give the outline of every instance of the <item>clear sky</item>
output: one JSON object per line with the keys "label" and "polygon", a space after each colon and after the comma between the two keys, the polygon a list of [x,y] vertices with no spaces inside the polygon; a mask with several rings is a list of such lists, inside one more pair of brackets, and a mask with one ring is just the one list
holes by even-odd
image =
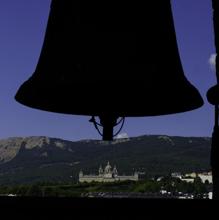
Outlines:
{"label": "clear sky", "polygon": [[[14,99],[17,90],[21,84],[31,76],[35,69],[42,46],[49,10],[51,0],[0,0],[0,139],[15,136],[36,136],[40,135],[61,138],[69,140],[92,139],[101,139],[89,121],[89,117],[84,117],[59,114],[46,112],[29,108],[17,103]],[[209,63],[209,59],[215,51],[214,45],[211,0],[172,0],[172,5],[179,50],[185,74],[187,78],[200,92],[205,102],[203,107],[193,111],[168,116],[164,116],[137,118],[127,118],[122,132],[126,133],[130,136],[135,136],[147,134],[160,134],[186,136],[210,136],[212,131],[213,123],[213,107],[206,101],[206,92],[216,81],[215,74]],[[159,60],[157,57],[157,62],[159,66]]]}

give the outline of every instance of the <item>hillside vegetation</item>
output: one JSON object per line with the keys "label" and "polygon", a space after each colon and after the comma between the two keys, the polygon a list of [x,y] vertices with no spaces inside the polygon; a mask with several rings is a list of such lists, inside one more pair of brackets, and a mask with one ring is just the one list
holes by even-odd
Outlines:
{"label": "hillside vegetation", "polygon": [[118,139],[112,142],[108,142],[93,140],[86,140],[73,142],[55,138],[43,137],[25,137],[11,138],[0,140],[0,185],[9,184],[18,184],[48,181],[62,182],[69,181],[77,182],[78,174],[81,168],[85,174],[93,173],[97,173],[100,164],[104,167],[109,160],[112,166],[116,164],[119,174],[131,174],[135,171],[145,172],[147,177],[159,175],[167,175],[171,172],[198,172],[210,170],[210,151],[211,139],[206,137],[173,137],[162,135],[146,135],[143,136],[125,139]]}

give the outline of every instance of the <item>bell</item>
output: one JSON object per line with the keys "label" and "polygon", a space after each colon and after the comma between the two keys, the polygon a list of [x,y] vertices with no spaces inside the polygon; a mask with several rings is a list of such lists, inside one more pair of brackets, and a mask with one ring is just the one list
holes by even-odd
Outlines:
{"label": "bell", "polygon": [[140,2],[104,1],[91,1],[53,0],[51,4],[51,8],[44,42],[41,53],[35,72],[19,89],[15,97],[18,102],[30,107],[53,112],[78,115],[98,116],[104,131],[104,140],[112,140],[112,130],[119,117],[133,117],[165,115],[193,110],[203,105],[203,100],[195,87],[191,85],[184,75],[178,51],[171,8],[170,0]]}

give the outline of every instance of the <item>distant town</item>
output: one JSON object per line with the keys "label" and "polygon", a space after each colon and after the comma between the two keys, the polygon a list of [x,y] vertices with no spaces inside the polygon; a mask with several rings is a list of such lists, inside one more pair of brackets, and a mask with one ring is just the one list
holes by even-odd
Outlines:
{"label": "distant town", "polygon": [[[125,193],[119,192],[89,192],[82,195],[85,197],[98,197],[113,198],[120,197],[118,198],[125,197],[142,197],[149,198],[147,197],[160,198],[170,198],[189,199],[193,199],[197,197],[197,195],[193,195],[197,192],[191,190],[191,185],[197,185],[200,194],[198,198],[208,199],[212,199],[212,172],[207,172],[197,173],[195,172],[183,174],[177,172],[171,173],[170,177],[162,176],[156,178],[152,178],[151,181],[162,184],[163,181],[167,182],[167,178],[173,188],[169,187],[162,186],[159,191],[153,192],[154,190],[150,192],[145,189],[145,193],[142,188],[141,192],[123,192]],[[92,174],[84,175],[82,169],[79,173],[79,182],[82,183],[96,183],[94,182],[105,183],[127,181],[135,181],[144,182],[144,173],[135,171],[133,175],[126,176],[124,175],[119,175],[116,166],[112,167],[109,161],[108,162],[104,169],[100,166],[97,175]],[[182,189],[181,191],[177,189],[177,184]],[[185,189],[186,189],[187,187],[187,193]]]}
{"label": "distant town", "polygon": [[212,172],[198,172],[186,173],[174,172],[166,176],[147,177],[144,172],[133,171],[133,175],[120,175],[115,164],[112,167],[109,160],[104,167],[100,165],[95,174],[85,174],[81,169],[78,175],[78,179],[77,183],[71,182],[40,182],[26,185],[2,186],[0,184],[0,196],[7,196],[11,197],[18,196],[51,197],[78,197],[117,198],[150,198],[183,199],[212,199]]}

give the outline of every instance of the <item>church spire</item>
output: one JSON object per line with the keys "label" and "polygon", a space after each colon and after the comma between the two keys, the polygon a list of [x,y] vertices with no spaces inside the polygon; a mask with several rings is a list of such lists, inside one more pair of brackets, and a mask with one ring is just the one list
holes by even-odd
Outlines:
{"label": "church spire", "polygon": [[111,173],[111,168],[112,168],[109,162],[109,160],[107,164],[107,165],[104,170],[105,174]]}
{"label": "church spire", "polygon": [[103,173],[103,169],[101,165],[100,164],[99,171],[99,175],[102,175]]}
{"label": "church spire", "polygon": [[113,175],[116,176],[118,175],[118,172],[116,166],[114,165],[113,171]]}

